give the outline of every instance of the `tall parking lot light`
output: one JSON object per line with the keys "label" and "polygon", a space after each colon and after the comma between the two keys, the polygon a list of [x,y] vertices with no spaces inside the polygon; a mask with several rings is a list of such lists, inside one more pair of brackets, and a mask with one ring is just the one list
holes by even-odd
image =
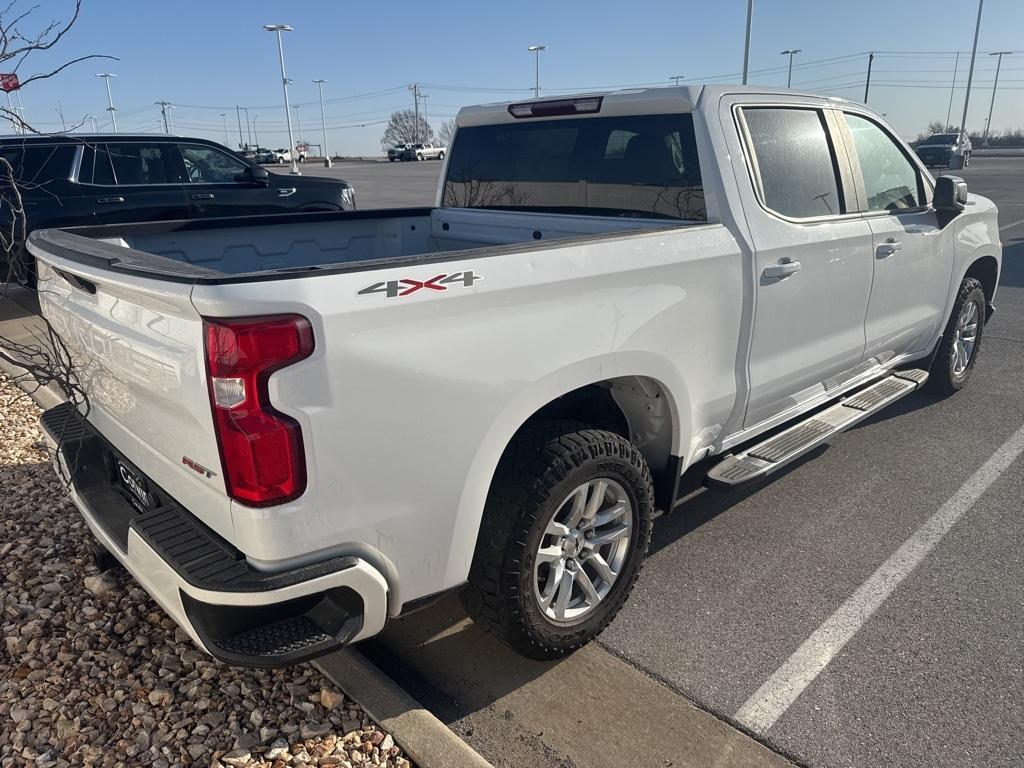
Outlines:
{"label": "tall parking lot light", "polygon": [[988,54],[991,56],[997,56],[997,67],[994,81],[989,113],[986,123],[982,146],[988,146],[988,142],[990,131],[995,98],[1001,66],[1001,60],[1004,55],[1012,55],[1014,51],[998,51]]}
{"label": "tall parking lot light", "polygon": [[332,164],[327,144],[327,138],[323,94],[323,86],[328,82],[324,79],[316,79],[312,81],[318,85],[319,91],[320,108],[322,121],[322,135],[323,145],[324,163],[325,167],[331,167]]}
{"label": "tall parking lot light", "polygon": [[793,62],[793,58],[795,54],[802,52],[801,49],[788,49],[780,52],[780,55],[788,55],[789,57],[788,67],[787,88],[791,87],[791,81]]}
{"label": "tall parking lot light", "polygon": [[285,69],[283,50],[283,42],[281,32],[294,30],[291,26],[283,24],[262,25],[266,31],[276,33],[277,37],[285,110],[290,149],[289,153],[291,160],[291,175],[301,175],[297,165],[295,154],[295,145],[292,127],[288,94],[288,80]]}
{"label": "tall parking lot light", "polygon": [[107,111],[110,112],[113,132],[116,134],[118,131],[116,120],[116,108],[113,103],[110,82],[110,78],[119,76],[118,75],[109,73],[98,73],[97,76],[103,78],[105,82],[108,99],[108,106]]}
{"label": "tall parking lot light", "polygon": [[977,18],[967,83],[962,117],[961,121],[960,130],[964,135],[967,135],[967,123],[968,109],[978,42],[984,0],[979,0]]}
{"label": "tall parking lot light", "polygon": [[540,52],[546,50],[546,46],[542,45],[532,45],[528,47],[528,51],[535,53],[535,98],[539,98],[539,92],[540,88],[539,81],[539,58]]}

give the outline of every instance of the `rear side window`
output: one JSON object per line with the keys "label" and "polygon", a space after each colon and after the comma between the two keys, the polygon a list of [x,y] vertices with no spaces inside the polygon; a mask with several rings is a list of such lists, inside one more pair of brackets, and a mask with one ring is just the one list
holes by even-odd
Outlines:
{"label": "rear side window", "polygon": [[111,157],[104,144],[88,145],[84,148],[82,162],[78,179],[80,183],[102,185],[114,185],[115,181]]}
{"label": "rear side window", "polygon": [[15,179],[26,186],[43,185],[56,179],[68,179],[70,175],[76,147],[69,145],[51,145],[49,146],[7,146],[0,149],[0,156],[4,157],[12,166]]}
{"label": "rear side window", "polygon": [[124,185],[184,183],[184,169],[176,148],[169,144],[120,143],[105,145],[112,162],[117,185]]}
{"label": "rear side window", "polygon": [[759,176],[765,205],[773,211],[791,218],[805,218],[836,215],[843,212],[833,154],[828,140],[823,116],[820,110],[795,108],[743,108],[743,115],[747,126]]}
{"label": "rear side window", "polygon": [[707,218],[692,118],[690,114],[669,114],[525,121],[507,124],[459,128],[451,153],[443,196],[444,206],[703,221]]}
{"label": "rear side window", "polygon": [[845,113],[845,118],[852,136],[862,175],[869,211],[895,211],[919,207],[922,203],[919,187],[919,178],[917,170],[893,139],[874,122],[854,114]]}

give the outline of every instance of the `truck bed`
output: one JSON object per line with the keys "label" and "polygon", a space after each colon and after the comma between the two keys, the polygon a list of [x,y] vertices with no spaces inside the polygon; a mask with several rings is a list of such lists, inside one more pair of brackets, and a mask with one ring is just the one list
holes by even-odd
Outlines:
{"label": "truck bed", "polygon": [[550,247],[550,240],[573,242],[644,230],[687,226],[685,221],[513,211],[445,208],[417,208],[352,212],[307,213],[82,227],[37,231],[31,235],[31,248],[80,261],[85,258],[117,271],[151,275],[170,280],[207,283],[234,282],[278,277],[315,271],[358,271],[409,262],[444,261],[452,253],[470,250],[502,252]]}

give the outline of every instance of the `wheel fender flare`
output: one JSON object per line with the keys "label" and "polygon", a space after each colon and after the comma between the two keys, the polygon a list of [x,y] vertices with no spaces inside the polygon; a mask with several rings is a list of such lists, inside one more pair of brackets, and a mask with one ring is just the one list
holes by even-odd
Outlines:
{"label": "wheel fender flare", "polygon": [[671,451],[678,456],[690,444],[692,420],[689,395],[681,371],[667,359],[652,353],[635,352],[631,353],[614,353],[579,361],[555,371],[521,390],[508,402],[487,430],[468,470],[459,503],[445,577],[445,583],[457,584],[466,580],[477,541],[485,503],[498,463],[506,447],[523,424],[542,407],[573,390],[613,378],[640,376],[654,380],[665,393],[671,415],[672,431]]}

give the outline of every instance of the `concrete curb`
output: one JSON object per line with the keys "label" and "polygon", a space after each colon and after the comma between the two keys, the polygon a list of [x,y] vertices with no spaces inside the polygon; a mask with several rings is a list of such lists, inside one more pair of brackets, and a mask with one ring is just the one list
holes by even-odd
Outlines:
{"label": "concrete curb", "polygon": [[378,668],[355,650],[346,649],[317,660],[313,664],[354,700],[358,702],[385,732],[389,732],[411,759],[421,768],[494,768],[482,757]]}
{"label": "concrete curb", "polygon": [[6,360],[0,359],[0,371],[8,377],[15,385],[29,396],[42,410],[47,410],[63,403],[66,399],[53,389],[51,385],[44,387],[38,386],[32,378],[28,376],[26,370],[18,366],[11,364]]}

